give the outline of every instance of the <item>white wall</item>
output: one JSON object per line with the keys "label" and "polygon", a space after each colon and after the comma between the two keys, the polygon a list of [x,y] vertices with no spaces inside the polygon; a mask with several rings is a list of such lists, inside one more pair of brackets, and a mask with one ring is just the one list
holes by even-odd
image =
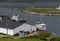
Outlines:
{"label": "white wall", "polygon": [[31,31],[32,28],[32,32],[34,29],[36,32],[36,27],[25,23],[25,24],[22,25],[14,29],[14,33],[15,35],[18,31],[19,34],[19,31]]}
{"label": "white wall", "polygon": [[41,30],[46,30],[46,25],[41,25],[40,31]]}
{"label": "white wall", "polygon": [[[31,30],[34,31],[32,30],[36,31],[36,27],[25,23],[25,24],[22,25],[17,27],[14,29],[8,29],[8,33],[9,35],[13,35],[17,33],[19,33],[19,31],[27,31],[31,32]],[[5,28],[0,27],[0,33],[4,33],[7,34],[7,29]]]}
{"label": "white wall", "polygon": [[[7,29],[5,28],[0,27],[0,33],[8,34],[7,33]],[[8,33],[9,35],[13,35],[13,30],[12,29],[8,29]]]}
{"label": "white wall", "polygon": [[[24,24],[19,26],[14,29],[8,29],[8,33],[9,35],[13,35],[17,33],[19,33],[19,31],[27,31],[31,32],[32,31],[36,31],[37,26],[36,28],[36,26],[33,26],[29,24],[24,23],[26,24]],[[7,29],[5,28],[0,27],[0,32],[3,33],[7,34]],[[45,26],[42,25],[41,27],[39,26],[41,30],[46,30],[46,26],[44,25]]]}
{"label": "white wall", "polygon": [[46,24],[36,24],[35,26],[41,30],[46,30]]}

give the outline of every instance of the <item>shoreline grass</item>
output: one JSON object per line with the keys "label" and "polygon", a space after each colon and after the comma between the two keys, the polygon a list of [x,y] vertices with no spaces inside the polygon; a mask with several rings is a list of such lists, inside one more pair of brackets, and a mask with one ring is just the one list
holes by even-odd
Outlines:
{"label": "shoreline grass", "polygon": [[32,7],[28,8],[25,8],[26,11],[39,13],[50,14],[60,14],[60,10],[59,10],[55,8],[41,8]]}
{"label": "shoreline grass", "polygon": [[15,38],[17,39],[11,38],[0,38],[0,41],[45,41],[43,40],[42,40],[34,38],[28,39],[30,38]]}

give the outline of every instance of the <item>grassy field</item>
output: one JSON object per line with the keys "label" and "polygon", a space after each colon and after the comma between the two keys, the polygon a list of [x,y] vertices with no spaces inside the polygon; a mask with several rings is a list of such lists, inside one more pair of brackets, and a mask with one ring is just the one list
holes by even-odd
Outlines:
{"label": "grassy field", "polygon": [[0,38],[0,41],[44,41],[39,39],[34,38],[30,39],[26,38],[20,39],[22,38],[15,38],[17,39],[9,38]]}
{"label": "grassy field", "polygon": [[60,37],[53,37],[49,40],[50,39],[46,40],[41,38],[18,38],[6,37],[2,37],[4,38],[0,37],[0,41],[60,41]]}
{"label": "grassy field", "polygon": [[[19,36],[14,35],[16,36],[8,36],[10,35],[6,36],[0,36],[0,41],[46,41],[48,36],[49,38],[51,34],[52,33],[45,31],[41,32],[43,31],[39,31],[31,34],[34,34],[32,35],[30,34],[25,36],[24,38],[19,38]],[[38,34],[35,34],[36,33]]]}
{"label": "grassy field", "polygon": [[[52,35],[50,32],[42,31],[44,32],[39,31],[36,35],[34,34],[35,35],[30,35],[23,37],[25,38],[21,38],[18,36],[0,36],[0,41],[51,41],[49,40],[56,41],[60,41],[60,37],[55,37],[57,36]],[[46,38],[50,38],[51,39],[48,39]],[[51,35],[53,36],[51,37],[50,37]]]}
{"label": "grassy field", "polygon": [[50,14],[60,14],[60,10],[59,10],[55,8],[41,8],[31,7],[29,8],[24,9],[31,12],[43,13]]}

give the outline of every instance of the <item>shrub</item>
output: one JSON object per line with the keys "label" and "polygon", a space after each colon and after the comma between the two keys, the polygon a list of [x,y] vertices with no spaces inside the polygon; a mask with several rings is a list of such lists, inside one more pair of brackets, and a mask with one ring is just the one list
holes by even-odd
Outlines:
{"label": "shrub", "polygon": [[48,40],[44,37],[41,37],[40,40],[42,40],[46,41]]}
{"label": "shrub", "polygon": [[19,36],[19,33],[15,34],[12,36]]}
{"label": "shrub", "polygon": [[6,35],[8,34],[0,33],[0,35]]}
{"label": "shrub", "polygon": [[55,41],[55,38],[51,38],[50,41]]}
{"label": "shrub", "polygon": [[43,31],[39,31],[36,35],[31,35],[26,37],[29,38],[37,38],[46,37],[44,38],[49,37],[50,37],[51,33]]}
{"label": "shrub", "polygon": [[41,31],[43,32],[39,32],[38,36],[39,34],[39,37],[50,37],[52,34],[49,32]]}
{"label": "shrub", "polygon": [[54,37],[49,40],[51,41],[60,41],[60,37]]}

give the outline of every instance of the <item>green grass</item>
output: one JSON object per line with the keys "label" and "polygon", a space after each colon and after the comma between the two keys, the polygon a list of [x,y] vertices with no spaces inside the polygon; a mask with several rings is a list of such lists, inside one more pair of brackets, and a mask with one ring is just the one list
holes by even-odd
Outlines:
{"label": "green grass", "polygon": [[29,8],[24,9],[31,12],[43,13],[50,14],[60,14],[60,10],[58,10],[55,8],[41,8],[31,7]]}
{"label": "green grass", "polygon": [[[38,31],[36,35],[27,35],[23,38],[19,38],[18,36],[8,36],[10,35],[6,36],[2,36],[2,38],[0,35],[0,41],[47,41],[47,37],[51,37],[49,36],[53,35],[49,32],[45,31]],[[2,34],[1,32],[0,34]]]}
{"label": "green grass", "polygon": [[0,38],[0,41],[44,41],[39,39],[33,38],[30,39],[26,38],[22,38],[24,39],[18,38],[14,39],[10,38]]}

